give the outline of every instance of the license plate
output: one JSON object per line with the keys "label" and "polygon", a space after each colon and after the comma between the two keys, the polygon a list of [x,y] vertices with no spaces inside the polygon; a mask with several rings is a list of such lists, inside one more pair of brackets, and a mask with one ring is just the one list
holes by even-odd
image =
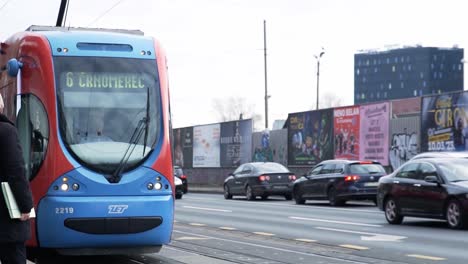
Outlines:
{"label": "license plate", "polygon": [[378,186],[379,183],[377,182],[368,182],[363,184],[365,185],[363,186],[370,187],[374,187]]}
{"label": "license plate", "polygon": [[274,189],[283,189],[287,188],[287,186],[273,186]]}

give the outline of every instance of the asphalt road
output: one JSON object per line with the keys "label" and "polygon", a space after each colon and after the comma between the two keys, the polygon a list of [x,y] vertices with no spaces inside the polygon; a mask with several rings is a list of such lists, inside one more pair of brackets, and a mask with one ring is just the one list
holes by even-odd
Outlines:
{"label": "asphalt road", "polygon": [[[395,226],[387,224],[384,215],[371,203],[362,202],[350,203],[343,207],[331,207],[324,201],[309,201],[304,205],[297,205],[292,201],[286,201],[280,197],[266,200],[248,201],[241,197],[226,201],[221,194],[203,194],[189,193],[176,202],[174,234],[173,243],[167,248],[216,258],[233,261],[227,263],[249,263],[221,257],[229,253],[258,257],[260,261],[251,263],[427,263],[468,263],[466,248],[468,241],[467,231],[450,230],[443,221],[414,218],[405,218],[403,224]],[[225,251],[219,255],[208,253],[217,250]],[[286,259],[276,259],[270,256],[282,256]],[[228,244],[220,248],[215,246],[219,244]]]}

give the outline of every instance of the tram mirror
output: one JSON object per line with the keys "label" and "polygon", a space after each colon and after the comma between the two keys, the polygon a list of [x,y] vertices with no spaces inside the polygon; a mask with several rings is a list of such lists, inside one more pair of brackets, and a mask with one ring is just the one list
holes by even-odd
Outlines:
{"label": "tram mirror", "polygon": [[7,64],[7,70],[8,74],[12,77],[16,77],[18,74],[20,67],[21,69],[23,65],[24,64],[20,62],[15,58],[13,58],[9,60]]}

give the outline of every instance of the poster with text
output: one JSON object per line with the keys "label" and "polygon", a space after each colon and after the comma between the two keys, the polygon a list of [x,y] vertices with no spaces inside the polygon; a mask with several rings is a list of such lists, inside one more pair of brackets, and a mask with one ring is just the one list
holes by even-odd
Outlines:
{"label": "poster with text", "polygon": [[193,127],[187,127],[185,128],[179,128],[173,130],[174,136],[174,164],[183,168],[192,168],[193,152]]}
{"label": "poster with text", "polygon": [[193,129],[193,167],[220,167],[220,124],[214,124],[210,125],[196,126]]}
{"label": "poster with text", "polygon": [[374,160],[379,162],[385,166],[389,165],[388,159],[389,143],[389,102],[374,104],[360,106],[360,133],[359,140],[360,144],[359,151],[359,159],[364,160]]}
{"label": "poster with text", "polygon": [[333,110],[331,109],[289,114],[288,119],[288,165],[315,165],[323,160],[332,159],[333,157],[333,146],[332,141],[333,129]]}
{"label": "poster with text", "polygon": [[220,141],[221,155],[221,167],[236,167],[244,163],[249,162],[251,158],[252,134],[252,119],[242,120],[221,123],[221,137]]}
{"label": "poster with text", "polygon": [[467,114],[468,108],[468,93],[464,92],[456,93],[435,96],[423,97],[421,116],[421,151],[462,151],[468,149],[468,118]]}
{"label": "poster with text", "polygon": [[334,112],[334,155],[335,159],[340,159],[355,160],[359,159],[359,145],[360,115],[360,106],[351,106],[349,107],[337,108],[333,110]]}

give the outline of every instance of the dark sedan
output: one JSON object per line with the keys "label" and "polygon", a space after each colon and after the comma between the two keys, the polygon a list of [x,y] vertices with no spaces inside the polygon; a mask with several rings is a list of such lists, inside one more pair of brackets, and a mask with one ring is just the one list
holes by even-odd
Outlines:
{"label": "dark sedan", "polygon": [[258,195],[263,199],[267,199],[269,195],[283,195],[288,200],[292,200],[291,189],[292,182],[296,179],[296,176],[281,164],[272,162],[255,162],[251,163],[246,163],[241,165],[225,179],[224,186],[224,195],[225,199],[231,199],[235,195],[245,195],[248,200],[255,200]]}
{"label": "dark sedan", "polygon": [[380,179],[378,191],[378,207],[385,212],[385,217],[390,224],[398,224],[402,223],[404,216],[446,219],[450,228],[457,229],[463,228],[467,224],[468,210],[468,162],[466,158],[423,158],[409,161],[403,165],[391,174]]}
{"label": "dark sedan", "polygon": [[293,189],[293,195],[297,204],[304,204],[306,200],[319,200],[328,199],[331,206],[336,206],[342,205],[348,200],[373,200],[375,203],[379,178],[387,174],[380,162],[370,161],[329,160],[320,163],[314,167],[306,174],[294,182]]}

